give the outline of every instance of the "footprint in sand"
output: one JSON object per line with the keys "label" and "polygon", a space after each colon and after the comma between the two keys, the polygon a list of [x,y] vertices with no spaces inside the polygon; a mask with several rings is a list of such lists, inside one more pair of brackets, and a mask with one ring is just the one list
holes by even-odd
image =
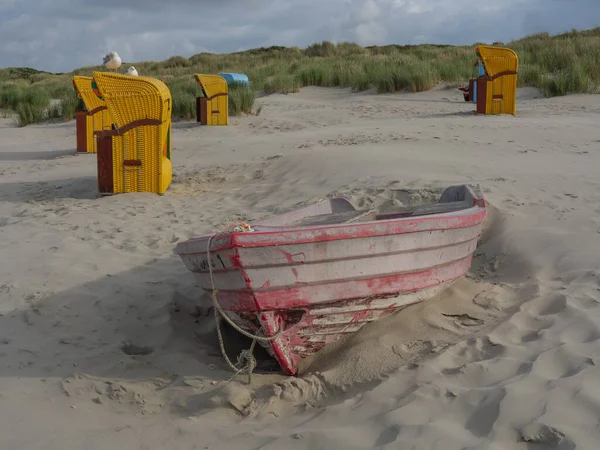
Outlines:
{"label": "footprint in sand", "polygon": [[538,340],[541,336],[542,331],[551,328],[555,321],[550,317],[546,316],[536,316],[524,311],[515,314],[510,320],[503,323],[489,335],[495,341],[508,344],[520,344],[532,342]]}
{"label": "footprint in sand", "polygon": [[142,356],[151,354],[155,350],[151,347],[147,346],[141,346],[130,342],[126,342],[122,344],[121,349],[125,354],[132,356]]}
{"label": "footprint in sand", "polygon": [[567,308],[567,297],[561,293],[554,293],[545,297],[541,297],[531,301],[525,309],[531,314],[535,316],[545,316],[558,314]]}
{"label": "footprint in sand", "polygon": [[590,366],[595,366],[594,362],[591,358],[577,354],[572,350],[573,346],[569,344],[542,352],[533,362],[531,369],[531,373],[547,380],[555,380],[567,378],[574,376]]}
{"label": "footprint in sand", "polygon": [[474,391],[470,394],[472,405],[479,405],[474,408],[473,412],[465,424],[465,428],[478,437],[487,437],[492,430],[500,414],[500,408],[503,400],[506,395],[506,389],[502,388],[481,392]]}
{"label": "footprint in sand", "polygon": [[575,444],[571,440],[567,438],[565,434],[557,429],[541,423],[533,422],[519,430],[522,441],[530,443],[539,446],[540,449],[545,448],[559,448],[566,450],[570,450],[575,448]]}
{"label": "footprint in sand", "polygon": [[560,333],[559,337],[560,341],[566,344],[588,343],[600,341],[600,331],[594,321],[585,316],[581,317],[578,324],[569,326]]}
{"label": "footprint in sand", "polygon": [[[588,294],[582,294],[582,295],[578,297],[578,301],[581,308],[584,309],[590,309],[597,308],[600,304],[600,300],[596,294],[596,296]],[[599,290],[600,292],[600,287]]]}
{"label": "footprint in sand", "polygon": [[458,326],[467,327],[480,326],[484,324],[484,321],[475,317],[473,317],[468,314],[450,314],[442,313],[443,316],[449,318],[453,319],[454,324]]}
{"label": "footprint in sand", "polygon": [[464,372],[467,364],[469,364],[491,360],[500,356],[506,351],[505,347],[492,341],[487,337],[482,337],[478,338],[472,338],[457,344],[451,350],[444,352],[439,358],[440,365],[447,366],[441,372],[448,375],[454,375]]}

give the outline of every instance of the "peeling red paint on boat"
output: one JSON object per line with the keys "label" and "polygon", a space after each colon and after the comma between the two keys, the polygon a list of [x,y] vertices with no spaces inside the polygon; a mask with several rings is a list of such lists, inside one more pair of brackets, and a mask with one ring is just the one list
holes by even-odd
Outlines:
{"label": "peeling red paint on boat", "polygon": [[[301,253],[292,254],[288,252],[283,249],[279,248],[278,250],[283,254],[287,261],[287,262],[291,264],[296,263],[300,263],[304,262],[305,258],[306,258],[304,253],[300,252]],[[298,259],[294,258],[300,255],[302,255],[303,259],[301,260],[296,260]]]}

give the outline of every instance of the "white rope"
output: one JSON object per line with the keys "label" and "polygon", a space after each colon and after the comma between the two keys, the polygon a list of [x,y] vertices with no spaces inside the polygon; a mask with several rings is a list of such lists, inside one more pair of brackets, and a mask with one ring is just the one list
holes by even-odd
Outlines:
{"label": "white rope", "polygon": [[[207,260],[209,271],[211,286],[211,296],[214,307],[214,312],[216,328],[221,352],[228,365],[235,373],[228,381],[231,381],[234,377],[243,372],[248,373],[248,384],[251,384],[252,373],[256,367],[257,363],[253,353],[257,341],[266,342],[272,341],[280,336],[284,328],[282,323],[274,335],[269,337],[255,335],[246,331],[233,322],[221,307],[218,301],[218,291],[215,286],[210,255],[210,249],[213,239],[238,231],[251,231],[250,227],[244,223],[224,232],[210,236],[207,242]],[[222,336],[220,319],[224,318],[235,330],[252,339],[252,343],[249,349],[242,351],[237,359],[237,364],[233,364],[226,353]]]}

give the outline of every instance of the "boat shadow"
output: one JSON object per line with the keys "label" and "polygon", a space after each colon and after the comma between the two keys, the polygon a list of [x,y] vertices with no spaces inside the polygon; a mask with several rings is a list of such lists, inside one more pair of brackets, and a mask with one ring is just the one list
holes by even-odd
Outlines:
{"label": "boat shadow", "polygon": [[[222,356],[215,331],[215,322],[210,303],[205,297],[198,295],[199,289],[192,275],[176,256],[156,260],[129,270],[115,272],[113,267],[104,269],[97,274],[97,279],[61,292],[45,294],[24,288],[19,289],[9,283],[1,286],[6,301],[21,305],[13,310],[0,313],[0,350],[3,356],[0,377],[66,378],[81,374],[93,379],[142,381],[166,373],[171,374],[176,385],[187,377],[200,378],[210,381],[228,380],[232,375]],[[249,348],[249,339],[224,326],[223,339],[228,356],[234,363],[241,350]],[[257,373],[265,370],[260,367],[272,368],[274,362],[262,347],[256,345],[255,356],[259,362]]]}

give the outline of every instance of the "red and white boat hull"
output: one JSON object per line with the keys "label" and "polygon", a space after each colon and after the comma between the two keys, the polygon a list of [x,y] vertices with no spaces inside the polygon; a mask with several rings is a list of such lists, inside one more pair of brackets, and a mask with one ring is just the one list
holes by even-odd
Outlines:
{"label": "red and white boat hull", "polygon": [[[237,232],[211,238],[210,263],[207,257],[207,246],[210,236],[203,236],[179,244],[176,250],[187,268],[195,274],[203,290],[217,289],[219,304],[236,324],[256,335],[273,336],[282,325],[285,329],[278,338],[263,345],[287,373],[294,376],[300,360],[345,335],[359,330],[364,324],[392,313],[410,304],[428,299],[468,272],[481,233],[486,211],[484,199],[467,190],[465,199],[473,206],[448,212],[418,216],[388,215],[381,220],[319,225],[293,225],[300,219],[336,213],[336,209],[344,208],[343,214],[352,214],[352,210],[339,199],[310,207],[258,223],[251,232]],[[211,285],[208,264],[212,265],[214,286]],[[286,225],[286,218],[293,223]]]}

